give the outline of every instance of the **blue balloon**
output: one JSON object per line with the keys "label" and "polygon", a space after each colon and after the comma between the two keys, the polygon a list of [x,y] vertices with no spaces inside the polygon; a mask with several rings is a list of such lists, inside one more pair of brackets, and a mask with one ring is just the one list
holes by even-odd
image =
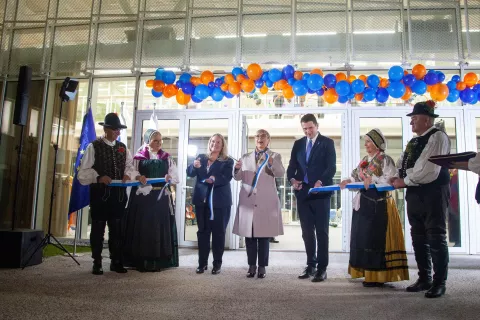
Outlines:
{"label": "blue balloon", "polygon": [[323,88],[318,90],[317,89],[316,94],[319,96],[323,96],[324,92],[324,89]]}
{"label": "blue balloon", "polygon": [[437,73],[438,83],[442,83],[445,79],[445,74],[443,72],[439,71],[435,72]]}
{"label": "blue balloon", "polygon": [[202,84],[201,84],[196,87],[195,86],[194,94],[198,99],[202,100],[206,99],[209,95],[209,89],[206,85]]}
{"label": "blue balloon", "polygon": [[345,80],[342,80],[335,84],[335,90],[339,96],[345,96],[349,94],[350,92],[350,87],[349,83]]}
{"label": "blue balloon", "polygon": [[216,87],[218,88],[214,88],[212,93],[211,95],[213,100],[218,102],[222,100],[223,99],[225,95],[223,91],[220,88]]}
{"label": "blue balloon", "polygon": [[449,89],[449,94],[446,99],[446,100],[450,102],[454,102],[458,100],[460,95],[460,92],[458,90],[454,89]]}
{"label": "blue balloon", "polygon": [[260,88],[262,88],[264,84],[264,81],[260,79],[259,79],[255,81],[255,87]]}
{"label": "blue balloon", "polygon": [[408,74],[403,77],[403,81],[406,86],[411,87],[416,81],[416,79],[414,75],[412,74]]}
{"label": "blue balloon", "polygon": [[362,80],[358,79],[355,79],[351,84],[352,90],[354,94],[358,94],[363,92],[365,88],[365,84]]}
{"label": "blue balloon", "polygon": [[311,76],[310,75],[309,73],[305,73],[304,75],[303,73],[302,80],[309,80],[307,79]]}
{"label": "blue balloon", "polygon": [[193,96],[192,94],[191,99],[194,103],[199,103],[203,101],[203,100],[194,95]]}
{"label": "blue balloon", "polygon": [[183,84],[183,82],[179,80],[174,84],[179,88],[181,88]]}
{"label": "blue balloon", "polygon": [[363,98],[365,101],[366,102],[373,101],[376,97],[376,93],[374,89],[372,88],[366,88],[364,92]]}
{"label": "blue balloon", "polygon": [[208,85],[209,88],[214,88],[215,87],[215,83],[213,82],[209,82]]}
{"label": "blue balloon", "polygon": [[155,77],[157,80],[161,80],[163,79],[162,77],[165,70],[162,68],[158,68],[155,73]]}
{"label": "blue balloon", "polygon": [[367,83],[369,87],[373,88],[377,88],[379,86],[380,82],[380,80],[378,76],[374,74],[367,76]]}
{"label": "blue balloon", "polygon": [[476,95],[475,94],[474,99],[469,103],[473,105],[477,103],[479,99],[479,97],[480,96]]}
{"label": "blue balloon", "polygon": [[447,82],[447,86],[449,89],[450,90],[455,90],[456,88],[457,83],[452,80],[451,80]]}
{"label": "blue balloon", "polygon": [[308,91],[307,86],[307,84],[305,80],[298,80],[300,81],[296,81],[292,87],[293,91],[294,92],[296,96],[301,96],[305,95]]}
{"label": "blue balloon", "polygon": [[426,83],[422,80],[417,80],[412,86],[411,88],[413,92],[419,95],[421,95],[425,93],[427,89],[427,87]]}
{"label": "blue balloon", "polygon": [[324,83],[327,88],[334,88],[336,84],[336,79],[335,75],[331,74],[326,74],[324,78]]}
{"label": "blue balloon", "polygon": [[187,73],[183,73],[179,78],[179,80],[183,82],[183,83],[190,82],[191,76],[191,75]]}
{"label": "blue balloon", "polygon": [[324,81],[323,77],[321,75],[317,74],[312,74],[307,80],[307,84],[308,88],[314,91],[321,89],[323,85]]}
{"label": "blue balloon", "polygon": [[424,80],[427,85],[433,85],[437,83],[438,83],[438,77],[437,73],[433,72],[429,73],[427,73],[424,78]]}
{"label": "blue balloon", "polygon": [[384,103],[388,100],[389,96],[388,90],[384,88],[378,88],[377,92],[376,93],[376,100],[380,103]]}
{"label": "blue balloon", "polygon": [[275,68],[272,68],[268,73],[268,79],[274,83],[280,80],[282,76],[282,75],[281,71]]}
{"label": "blue balloon", "polygon": [[151,91],[153,96],[156,98],[160,98],[163,94],[162,92],[156,92],[153,88]]}
{"label": "blue balloon", "polygon": [[387,89],[390,96],[391,96],[394,98],[401,98],[405,93],[406,89],[404,84],[398,81],[392,81]]}
{"label": "blue balloon", "polygon": [[262,75],[261,79],[264,81],[268,80],[268,72],[264,72]]}
{"label": "blue balloon", "polygon": [[283,68],[282,73],[283,77],[287,80],[293,77],[295,71],[293,66],[289,65],[288,65]]}
{"label": "blue balloon", "polygon": [[350,91],[349,95],[347,97],[350,99],[354,99],[355,95],[356,94],[352,91]]}
{"label": "blue balloon", "polygon": [[182,86],[181,85],[182,90],[185,94],[192,95],[194,94],[195,90],[195,86],[190,82],[184,82]]}
{"label": "blue balloon", "polygon": [[233,67],[232,74],[236,79],[238,75],[243,74],[243,72],[242,68],[238,67],[235,67],[234,69]]}
{"label": "blue balloon", "polygon": [[462,102],[470,104],[475,100],[475,96],[477,96],[477,95],[472,89],[468,88],[466,88],[466,89],[460,92],[460,98]]}
{"label": "blue balloon", "polygon": [[342,104],[347,102],[349,98],[347,97],[349,96],[339,96],[337,101],[340,103],[342,103]]}
{"label": "blue balloon", "polygon": [[290,86],[294,86],[293,85],[297,80],[294,78],[289,78],[287,81]]}
{"label": "blue balloon", "polygon": [[209,96],[212,96],[214,88],[211,88],[207,86],[208,92],[209,92]]}
{"label": "blue balloon", "polygon": [[225,92],[225,97],[229,99],[233,98],[235,96],[228,91]]}
{"label": "blue balloon", "polygon": [[437,71],[433,69],[430,69],[426,72],[429,73],[436,73]]}
{"label": "blue balloon", "polygon": [[307,91],[309,94],[313,94],[317,91],[315,90],[313,90],[307,87]]}
{"label": "blue balloon", "polygon": [[162,77],[163,81],[167,84],[173,84],[175,82],[176,76],[174,72],[169,70],[165,71],[164,70]]}
{"label": "blue balloon", "polygon": [[271,88],[273,86],[273,82],[271,80],[267,79],[265,82],[266,86],[269,88]]}
{"label": "blue balloon", "polygon": [[451,80],[455,82],[456,83],[460,81],[461,79],[459,75],[453,75]]}
{"label": "blue balloon", "polygon": [[215,86],[219,87],[223,84],[223,80],[221,78],[217,78],[215,81]]}
{"label": "blue balloon", "polygon": [[404,71],[402,67],[398,66],[394,66],[390,68],[388,72],[389,78],[390,80],[395,81],[399,81],[403,78],[404,74]]}
{"label": "blue balloon", "polygon": [[478,94],[480,91],[480,84],[475,84],[472,88],[472,90],[476,92]]}

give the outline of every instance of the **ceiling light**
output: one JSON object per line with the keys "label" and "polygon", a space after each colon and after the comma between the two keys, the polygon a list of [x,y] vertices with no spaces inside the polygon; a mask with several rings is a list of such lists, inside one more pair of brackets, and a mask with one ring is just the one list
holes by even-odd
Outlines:
{"label": "ceiling light", "polygon": [[244,34],[243,37],[248,37],[246,38],[251,37],[265,37],[268,35],[266,34]]}
{"label": "ceiling light", "polygon": [[396,32],[393,30],[373,30],[369,31],[354,31],[353,34],[393,34]]}

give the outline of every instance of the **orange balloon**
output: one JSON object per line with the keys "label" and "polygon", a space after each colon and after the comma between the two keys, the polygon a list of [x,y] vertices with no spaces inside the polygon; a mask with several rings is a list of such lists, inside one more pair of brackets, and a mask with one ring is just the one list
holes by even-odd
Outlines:
{"label": "orange balloon", "polygon": [[363,99],[363,93],[358,93],[360,94],[355,94],[355,100],[358,101],[362,101]]}
{"label": "orange balloon", "polygon": [[151,88],[153,88],[154,84],[154,80],[150,80],[152,79],[146,81],[146,87]]}
{"label": "orange balloon", "polygon": [[407,75],[408,75],[408,71],[406,70],[404,70],[404,76]]}
{"label": "orange balloon", "polygon": [[295,95],[293,91],[293,90],[292,86],[291,86],[287,84],[287,86],[282,90],[283,94],[286,99],[292,99]]}
{"label": "orange balloon", "polygon": [[426,68],[422,64],[418,64],[414,66],[412,70],[412,74],[415,76],[417,80],[423,79],[427,72]]}
{"label": "orange balloon", "polygon": [[331,104],[335,103],[338,99],[338,95],[335,90],[334,88],[330,88],[324,93],[323,97],[326,102],[330,104]]}
{"label": "orange balloon", "polygon": [[235,82],[234,76],[231,74],[227,74],[225,77],[225,83],[230,84]]}
{"label": "orange balloon", "polygon": [[190,101],[191,100],[191,96],[187,94],[186,94],[180,89],[179,89],[176,94],[176,100],[179,104],[183,105],[187,105]]}
{"label": "orange balloon", "polygon": [[467,87],[471,87],[475,85],[478,81],[478,77],[475,73],[471,72],[468,73],[464,75],[464,81]]}
{"label": "orange balloon", "polygon": [[404,94],[401,98],[402,100],[406,100],[410,99],[411,95],[412,95],[412,91],[410,87],[406,86],[405,87],[406,89]]}
{"label": "orange balloon", "polygon": [[357,78],[361,80],[366,84],[367,78],[366,76],[362,74],[363,75],[361,75]]}
{"label": "orange balloon", "polygon": [[153,89],[157,92],[161,92],[163,91],[165,87],[165,83],[162,81],[158,80],[154,80],[153,83]]}
{"label": "orange balloon", "polygon": [[430,94],[432,99],[438,101],[442,101],[446,99],[448,97],[449,93],[449,89],[447,85],[442,83],[438,83],[434,85],[433,84]]}
{"label": "orange balloon", "polygon": [[427,87],[426,91],[430,93],[432,89],[432,86],[431,85],[427,85]]}
{"label": "orange balloon", "polygon": [[227,83],[223,83],[220,87],[222,91],[226,92],[228,89],[229,85]]}
{"label": "orange balloon", "polygon": [[255,81],[261,78],[263,74],[263,70],[261,68],[259,64],[253,63],[254,64],[250,64],[247,68],[247,74],[249,78]]}
{"label": "orange balloon", "polygon": [[279,89],[282,90],[287,86],[288,86],[288,82],[284,79],[279,80],[277,83],[276,83]]}
{"label": "orange balloon", "polygon": [[276,91],[280,91],[281,89],[280,90],[279,85],[278,81],[273,84],[273,89]]}
{"label": "orange balloon", "polygon": [[239,94],[241,90],[241,86],[240,83],[236,82],[234,82],[230,84],[229,83],[228,90],[231,94],[235,95]]}
{"label": "orange balloon", "polygon": [[245,92],[249,93],[250,92],[255,89],[255,84],[253,80],[251,79],[245,79],[241,84],[241,89]]}
{"label": "orange balloon", "polygon": [[238,83],[239,81],[240,83],[243,82],[246,78],[243,74],[239,74],[236,79]]}
{"label": "orange balloon", "polygon": [[323,74],[324,75],[322,70],[318,69],[314,69],[309,73],[312,74],[317,74],[322,76],[323,78]]}
{"label": "orange balloon", "polygon": [[169,98],[175,96],[177,93],[178,89],[175,84],[170,84],[166,86],[165,87],[163,93],[166,98]]}
{"label": "orange balloon", "polygon": [[355,80],[356,80],[356,76],[352,75],[350,75],[347,80],[350,84],[351,83]]}
{"label": "orange balloon", "polygon": [[340,72],[336,74],[336,79],[337,83],[340,81],[345,80],[347,79],[346,75],[344,73]]}
{"label": "orange balloon", "polygon": [[383,88],[387,88],[389,85],[389,80],[385,78],[381,78],[380,80],[380,84],[379,86]]}
{"label": "orange balloon", "polygon": [[261,87],[263,88],[260,88],[260,92],[263,94],[266,94],[268,92],[268,88],[265,84]]}
{"label": "orange balloon", "polygon": [[192,76],[190,79],[190,81],[194,86],[198,86],[198,85],[202,84],[202,82],[200,78]]}
{"label": "orange balloon", "polygon": [[209,83],[214,81],[214,76],[212,72],[207,70],[202,72],[200,78],[203,84],[208,85]]}
{"label": "orange balloon", "polygon": [[303,72],[299,71],[295,71],[294,74],[294,79],[298,80],[302,80],[303,76]]}
{"label": "orange balloon", "polygon": [[460,91],[462,91],[466,89],[466,84],[463,82],[459,81],[458,83],[457,81],[456,89]]}

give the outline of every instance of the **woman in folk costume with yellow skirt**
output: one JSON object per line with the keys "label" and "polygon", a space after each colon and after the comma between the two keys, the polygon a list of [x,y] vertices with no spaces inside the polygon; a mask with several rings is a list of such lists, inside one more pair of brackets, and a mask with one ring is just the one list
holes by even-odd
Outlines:
{"label": "woman in folk costume with yellow skirt", "polygon": [[365,278],[363,285],[367,287],[376,287],[388,282],[400,281],[409,279],[408,267],[402,226],[396,206],[390,192],[379,191],[375,188],[369,188],[369,184],[387,184],[390,178],[396,175],[396,168],[393,159],[384,152],[386,148],[386,140],[379,129],[373,129],[365,135],[365,147],[367,154],[353,171],[350,178],[344,180],[339,184],[342,189],[349,183],[364,181],[365,189],[359,190],[353,202],[354,208],[352,218],[349,270],[349,274],[354,278]]}

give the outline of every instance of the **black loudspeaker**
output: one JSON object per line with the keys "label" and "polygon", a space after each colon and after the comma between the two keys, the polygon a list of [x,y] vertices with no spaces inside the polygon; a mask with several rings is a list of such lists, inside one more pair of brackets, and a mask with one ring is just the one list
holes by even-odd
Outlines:
{"label": "black loudspeaker", "polygon": [[[22,268],[27,260],[34,251],[34,250],[40,243],[44,235],[43,230],[36,230],[19,229],[15,230],[0,230],[0,268]],[[26,266],[36,265],[42,263],[42,250],[37,250]]]}
{"label": "black loudspeaker", "polygon": [[19,79],[17,88],[17,92],[13,120],[13,124],[18,125],[25,126],[27,121],[29,95],[31,87],[32,75],[32,69],[27,66],[21,66],[19,73]]}

